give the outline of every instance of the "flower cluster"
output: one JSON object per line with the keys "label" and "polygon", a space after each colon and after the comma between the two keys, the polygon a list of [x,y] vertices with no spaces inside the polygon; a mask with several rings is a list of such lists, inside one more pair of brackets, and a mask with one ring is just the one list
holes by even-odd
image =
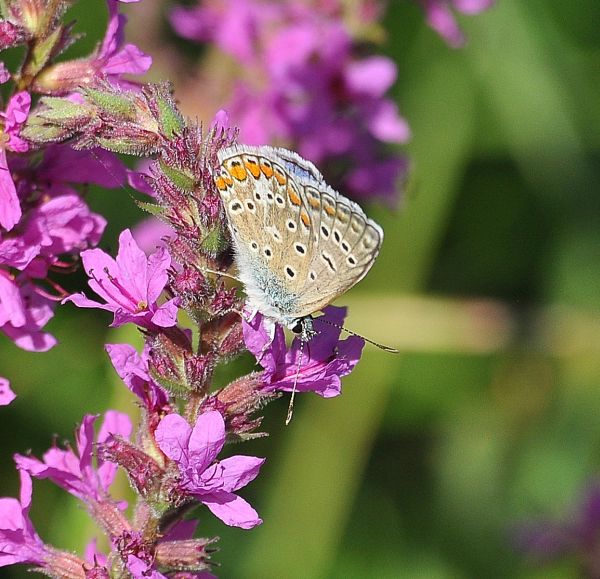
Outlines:
{"label": "flower cluster", "polygon": [[[102,150],[78,151],[66,144],[45,142],[31,143],[22,133],[37,94],[69,95],[76,100],[73,90],[81,86],[92,86],[105,81],[120,82],[123,74],[146,72],[152,60],[136,48],[123,42],[124,17],[117,13],[117,0],[107,0],[109,19],[105,37],[100,47],[89,58],[60,62],[55,60],[74,39],[69,27],[62,24],[60,18],[69,3],[63,1],[29,0],[25,2],[11,1],[3,3],[2,37],[0,43],[3,47],[23,45],[27,48],[25,58],[19,69],[12,73],[0,62],[0,83],[10,83],[11,94],[0,116],[0,133],[2,137],[0,148],[0,330],[18,346],[29,351],[46,351],[56,343],[55,338],[42,330],[54,313],[56,303],[65,296],[58,277],[73,270],[73,264],[80,252],[98,243],[106,225],[105,219],[91,211],[76,188],[80,184],[96,184],[106,187],[117,187],[126,182],[126,170],[114,155]],[[12,397],[1,396],[0,405]],[[2,390],[9,392],[8,383]]]}
{"label": "flower cluster", "polygon": [[345,3],[340,1],[315,2],[251,0],[247,1],[226,0],[222,1],[202,1],[192,8],[177,7],[171,14],[171,23],[180,35],[196,41],[213,43],[225,55],[234,61],[231,96],[226,108],[240,131],[240,141],[250,144],[278,143],[293,149],[314,162],[323,170],[328,181],[337,185],[346,193],[359,198],[378,197],[394,201],[407,166],[406,160],[398,154],[386,152],[388,144],[406,143],[410,133],[394,102],[386,94],[397,79],[397,67],[392,60],[380,55],[363,56],[365,39],[348,24],[349,20],[361,22],[362,29],[376,25],[380,12],[372,2]]}
{"label": "flower cluster", "polygon": [[[351,372],[360,358],[364,341],[356,336],[339,339],[346,310],[329,306],[313,324],[317,335],[306,344],[296,339],[288,349],[282,328],[275,328],[258,313],[246,321],[243,298],[221,275],[232,263],[227,224],[214,176],[219,170],[217,152],[238,138],[222,112],[207,130],[183,118],[167,84],[136,86],[122,74],[145,72],[151,59],[123,40],[124,18],[117,13],[118,0],[108,0],[109,21],[105,39],[89,58],[60,62],[55,59],[71,40],[69,27],[60,22],[67,0],[6,0],[0,30],[0,42],[4,47],[22,44],[29,50],[19,71],[13,75],[0,66],[0,79],[12,79],[14,90],[2,115],[0,211],[0,329],[22,347],[38,351],[53,346],[54,339],[42,331],[57,302],[112,312],[112,327],[134,323],[145,339],[141,354],[128,344],[108,344],[105,349],[118,375],[137,399],[142,415],[135,427],[124,414],[108,410],[95,437],[96,416],[85,416],[77,433],[75,448],[54,446],[39,459],[31,455],[14,456],[21,479],[20,499],[0,498],[0,567],[23,562],[50,576],[78,579],[121,577],[209,578],[216,537],[196,537],[197,521],[185,518],[195,512],[211,513],[227,525],[249,530],[262,522],[258,513],[239,493],[258,476],[265,459],[241,454],[226,456],[227,443],[259,438],[264,406],[289,391],[312,392],[326,398],[341,394],[341,378]],[[403,142],[409,134],[393,103],[385,95],[397,76],[394,64],[386,58],[359,55],[356,38],[341,18],[343,2],[303,2],[229,1],[204,3],[190,13],[181,9],[172,15],[177,26],[189,36],[214,42],[247,73],[237,80],[230,108],[247,141],[286,141],[339,176],[357,196],[377,193],[389,197],[405,165],[398,156],[381,156],[383,144]],[[138,204],[163,222],[169,233],[159,246],[142,249],[129,229],[121,232],[116,258],[96,248],[106,222],[90,211],[74,186],[84,182],[116,187],[129,180],[151,196]],[[35,530],[29,515],[33,478],[50,480],[80,501],[106,537],[109,553],[100,552],[92,542],[83,558],[47,545]],[[215,370],[246,350],[253,354],[261,368],[216,389],[213,381]],[[80,256],[90,288],[67,296],[52,275],[69,269]],[[137,497],[130,511],[111,487],[117,467],[123,468]],[[144,174],[130,174],[113,154],[153,157]],[[364,25],[377,23],[378,13],[371,1],[357,4]],[[0,379],[0,404],[8,404],[13,396],[6,379]]]}
{"label": "flower cluster", "polygon": [[[93,445],[93,417],[85,417],[77,437],[77,452],[53,448],[40,460],[30,456],[15,456],[25,490],[30,488],[30,477],[50,479],[80,500],[110,541],[110,554],[89,550],[93,557],[86,560],[46,545],[34,530],[27,514],[31,497],[28,489],[27,500],[3,499],[8,509],[19,510],[18,532],[0,529],[0,565],[25,561],[52,576],[84,577],[88,573],[105,578],[116,571],[138,577],[207,576],[216,538],[194,538],[195,526],[183,520],[184,515],[201,504],[227,525],[249,530],[262,522],[254,508],[237,493],[259,474],[264,458],[241,455],[221,457],[227,442],[247,440],[258,436],[262,418],[258,411],[285,391],[314,392],[326,398],[341,394],[340,378],[353,370],[362,352],[363,340],[354,336],[340,341],[340,326],[346,314],[344,309],[331,307],[324,312],[329,324],[317,319],[314,323],[318,335],[303,349],[297,339],[288,351],[282,328],[277,328],[273,339],[261,314],[245,322],[243,299],[218,276],[213,280],[206,271],[225,270],[231,263],[225,218],[213,178],[217,170],[217,150],[232,143],[237,132],[227,127],[225,115],[219,114],[208,131],[183,120],[166,86],[147,86],[134,90],[108,83],[80,92],[76,108],[68,98],[46,97],[31,111],[23,132],[32,144],[52,136],[57,141],[68,138],[79,154],[98,147],[141,155],[151,152],[157,157],[138,178],[151,193],[153,202],[140,204],[167,224],[171,233],[158,248],[145,253],[129,230],[121,232],[116,259],[97,248],[84,249],[80,255],[92,295],[87,290],[64,297],[63,303],[113,312],[112,327],[133,323],[143,332],[145,347],[140,354],[130,344],[108,344],[105,348],[118,375],[137,399],[143,415],[134,433],[123,415],[110,411]],[[253,354],[263,369],[238,378],[221,388],[214,389],[212,378],[216,367],[247,350]],[[137,496],[131,519],[126,516],[123,501],[112,495],[110,487],[117,465],[124,469]],[[192,326],[179,323],[183,311]]]}

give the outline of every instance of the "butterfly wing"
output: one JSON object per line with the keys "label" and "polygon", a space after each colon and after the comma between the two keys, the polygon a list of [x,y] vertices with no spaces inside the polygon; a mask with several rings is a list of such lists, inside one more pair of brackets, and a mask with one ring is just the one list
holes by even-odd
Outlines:
{"label": "butterfly wing", "polygon": [[219,174],[215,176],[215,182],[223,201],[234,245],[240,278],[244,284],[250,306],[281,323],[288,324],[297,317],[302,299],[300,289],[308,275],[308,270],[314,250],[315,238],[311,235],[312,223],[297,179],[306,179],[317,182],[323,179],[315,167],[292,152],[268,147],[240,147],[235,146],[223,150],[218,154],[221,165]]}
{"label": "butterfly wing", "polygon": [[302,196],[309,208],[314,225],[313,230],[314,239],[312,257],[305,282],[300,290],[302,301],[299,317],[311,314],[323,308],[360,281],[368,272],[378,255],[383,239],[383,232],[379,225],[369,219],[358,205],[332,189],[323,182],[320,189],[309,184],[303,187]]}

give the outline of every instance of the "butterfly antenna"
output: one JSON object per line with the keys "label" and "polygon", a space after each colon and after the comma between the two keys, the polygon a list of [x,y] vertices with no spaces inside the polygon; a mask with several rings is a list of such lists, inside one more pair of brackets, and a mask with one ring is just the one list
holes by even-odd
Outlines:
{"label": "butterfly antenna", "polygon": [[120,186],[123,190],[128,191],[128,190],[124,183],[120,183],[119,179],[114,173],[94,151],[93,149],[88,149],[89,152],[94,159],[103,167],[107,174],[111,176],[114,180],[115,184]]}
{"label": "butterfly antenna", "polygon": [[204,272],[216,275],[221,277],[225,277],[233,280],[239,283],[242,283],[240,279],[237,277],[222,271],[210,269],[210,268],[203,267],[202,270]]}
{"label": "butterfly antenna", "polygon": [[299,379],[299,375],[303,357],[304,347],[306,343],[304,340],[301,340],[299,360],[296,368],[296,372],[293,385],[292,391],[285,423],[286,427],[290,423],[293,415],[294,402],[297,385]]}
{"label": "butterfly antenna", "polygon": [[384,351],[392,353],[399,353],[399,350],[374,341],[348,329],[341,325],[321,317],[318,320],[329,325],[337,328],[353,336],[356,336]]}

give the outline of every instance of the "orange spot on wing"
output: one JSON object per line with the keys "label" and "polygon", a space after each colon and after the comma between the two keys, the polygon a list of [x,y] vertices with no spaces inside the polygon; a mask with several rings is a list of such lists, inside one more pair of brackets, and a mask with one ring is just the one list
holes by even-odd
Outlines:
{"label": "orange spot on wing", "polygon": [[227,189],[227,185],[224,178],[221,176],[217,176],[215,179],[215,183],[218,189],[222,191],[226,190]]}
{"label": "orange spot on wing", "polygon": [[336,216],[339,221],[344,224],[348,222],[349,216],[349,214],[342,210],[338,210]]}
{"label": "orange spot on wing", "polygon": [[272,177],[274,172],[272,166],[264,164],[265,163],[260,163],[260,168],[263,173],[267,178],[271,178]]}
{"label": "orange spot on wing", "polygon": [[287,193],[288,193],[288,197],[291,203],[296,206],[300,206],[301,204],[301,199],[291,186],[288,186]]}
{"label": "orange spot on wing", "polygon": [[335,214],[335,210],[332,206],[328,205],[327,204],[324,208],[324,209],[327,214],[327,215],[332,216]]}
{"label": "orange spot on wing", "polygon": [[308,199],[309,204],[312,208],[316,208],[315,209],[320,207],[320,201],[317,199],[311,197],[311,198]]}
{"label": "orange spot on wing", "polygon": [[286,177],[284,173],[279,169],[275,169],[274,172],[275,179],[276,179],[279,185],[283,186],[286,182]]}
{"label": "orange spot on wing", "polygon": [[300,218],[302,222],[306,228],[310,227],[310,219],[308,214],[303,210],[300,215]]}
{"label": "orange spot on wing", "polygon": [[245,180],[247,176],[247,172],[245,168],[241,163],[237,164],[232,163],[229,170],[230,175],[237,180],[241,181]]}
{"label": "orange spot on wing", "polygon": [[260,175],[261,171],[259,166],[258,163],[252,160],[245,160],[245,165],[248,170],[252,175],[254,178],[258,178]]}

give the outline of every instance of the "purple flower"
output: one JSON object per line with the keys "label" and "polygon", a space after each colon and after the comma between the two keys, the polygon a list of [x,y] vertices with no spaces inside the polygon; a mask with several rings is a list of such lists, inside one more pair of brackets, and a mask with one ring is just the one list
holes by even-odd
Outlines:
{"label": "purple flower", "polygon": [[6,378],[0,377],[0,406],[9,405],[16,397],[16,396],[10,387],[10,382]]}
{"label": "purple flower", "polygon": [[596,561],[596,574],[590,573],[584,575],[592,577],[597,575],[599,535],[600,537],[600,486],[599,482],[594,482],[587,489],[579,507],[565,521],[539,520],[526,523],[517,527],[514,536],[514,543],[518,549],[537,562],[545,562],[569,554],[577,554],[582,555],[581,560],[588,562],[593,566]]}
{"label": "purple flower", "polygon": [[157,301],[168,281],[167,271],[171,264],[171,257],[165,248],[160,248],[148,258],[135,242],[129,229],[122,232],[119,238],[119,248],[116,260],[101,250],[95,249],[82,252],[81,256],[86,273],[90,276],[89,286],[107,303],[97,302],[89,299],[82,293],[71,295],[63,301],[71,301],[78,307],[103,309],[114,313],[114,319],[111,325],[115,327],[130,322],[149,329],[156,326],[170,327],[176,324],[178,298],[174,298],[159,306]]}
{"label": "purple flower", "polygon": [[51,335],[41,330],[53,315],[51,302],[36,292],[32,285],[27,283],[20,286],[0,269],[0,329],[6,335],[19,347],[25,350],[39,352],[47,351],[56,344],[56,339]]}
{"label": "purple flower", "polygon": [[347,309],[330,306],[324,309],[323,319],[317,318],[312,322],[318,334],[304,346],[299,366],[301,343],[299,338],[294,339],[291,348],[287,351],[284,332],[280,326],[276,327],[274,340],[271,341],[269,332],[264,323],[264,319],[259,313],[249,322],[244,321],[244,342],[264,369],[262,377],[265,387],[271,390],[291,391],[297,376],[296,391],[303,392],[312,391],[326,398],[341,394],[341,377],[349,374],[359,361],[364,342],[360,337],[352,336],[344,340],[339,340],[340,328],[327,324],[324,319],[338,325],[342,325]]}
{"label": "purple flower", "polygon": [[495,0],[419,0],[425,10],[427,23],[432,28],[453,48],[461,47],[465,42],[465,38],[456,20],[452,10],[456,10],[465,14],[475,14],[490,8],[495,2]]}
{"label": "purple flower", "polygon": [[[94,468],[92,464],[94,436],[94,423],[98,417],[86,414],[76,435],[76,443],[78,455],[70,448],[63,450],[54,446],[45,453],[42,460],[30,456],[16,455],[15,460],[19,469],[23,470],[35,477],[41,479],[48,478],[59,486],[86,503],[90,501],[96,502],[105,500],[110,486],[116,474],[116,465],[112,463],[98,460],[98,467]],[[122,413],[110,410],[106,412],[104,420],[97,437],[97,443],[101,443],[109,439],[113,435],[119,435],[126,438],[131,434],[132,426],[128,416]]]}
{"label": "purple flower", "polygon": [[21,469],[20,474],[21,486],[20,499],[8,498],[0,498],[0,567],[20,563],[25,563],[43,566],[49,552],[42,541],[35,531],[29,517],[29,510],[31,505],[32,491],[32,483],[30,475]]}
{"label": "purple flower", "polygon": [[115,0],[106,0],[109,14],[106,32],[102,42],[95,52],[87,58],[66,61],[57,63],[48,67],[39,74],[34,83],[34,88],[40,92],[54,94],[65,94],[87,85],[94,85],[101,81],[105,81],[128,88],[134,88],[138,86],[122,77],[126,74],[143,74],[148,71],[152,63],[152,58],[134,45],[124,43],[124,30],[127,20],[126,16],[118,13],[119,2]]}
{"label": "purple flower", "polygon": [[128,570],[133,578],[134,579],[168,579],[167,577],[158,571],[152,568],[151,564],[134,555],[129,555],[126,564]]}
{"label": "purple flower", "polygon": [[[361,57],[350,32],[338,15],[343,9],[341,2],[317,3],[302,3],[291,0],[280,2],[226,0],[222,2],[205,2],[192,9],[177,8],[172,14],[172,24],[182,36],[215,44],[234,59],[244,74],[233,79],[233,92],[227,108],[234,124],[240,128],[240,141],[250,144],[277,142],[292,148],[321,167],[328,179],[358,197],[395,198],[406,163],[390,163],[383,144],[406,142],[410,135],[408,125],[400,115],[394,102],[384,95],[396,80],[397,69],[394,61],[381,56]],[[379,178],[366,183],[359,179],[346,179],[350,167],[376,172]]]}
{"label": "purple flower", "polygon": [[170,414],[164,417],[155,432],[156,442],[165,455],[177,464],[180,475],[179,488],[185,495],[192,496],[207,506],[211,512],[227,525],[250,529],[262,522],[255,510],[243,499],[233,493],[256,478],[265,459],[256,457],[236,455],[218,462],[214,462],[224,445],[226,438],[225,424],[220,412],[210,411],[199,416],[193,429],[184,418],[177,414]]}
{"label": "purple flower", "polygon": [[17,152],[27,152],[28,144],[19,137],[19,132],[27,118],[31,103],[31,98],[29,94],[23,91],[15,94],[9,101],[5,112],[0,114],[3,126],[4,143],[0,147],[0,226],[7,230],[11,230],[21,217],[22,213],[14,182],[8,166],[6,150]]}
{"label": "purple flower", "polygon": [[107,344],[105,348],[117,373],[127,386],[142,402],[145,408],[150,412],[158,412],[168,404],[168,395],[150,376],[148,368],[148,353],[146,348],[141,356],[137,352],[130,344]]}
{"label": "purple flower", "polygon": [[[98,72],[103,74],[106,78],[117,82],[121,81],[121,74],[143,74],[148,71],[152,63],[152,58],[133,45],[124,43],[124,28],[127,21],[126,15],[118,14],[118,3],[113,0],[107,0],[109,12],[109,16],[106,34],[101,46],[95,59]],[[140,0],[119,0],[126,3]]]}

